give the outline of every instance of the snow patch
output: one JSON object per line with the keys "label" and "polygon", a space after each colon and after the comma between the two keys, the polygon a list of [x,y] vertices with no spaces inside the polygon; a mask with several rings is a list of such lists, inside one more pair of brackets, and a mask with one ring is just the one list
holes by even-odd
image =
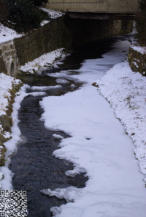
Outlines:
{"label": "snow patch", "polygon": [[131,48],[139,53],[144,54],[142,55],[146,54],[146,47],[136,46],[131,46]]}
{"label": "snow patch", "polygon": [[7,27],[0,23],[0,43],[2,43],[12,40],[16,38],[19,38],[23,36],[22,34],[19,34],[15,31]]}
{"label": "snow patch", "polygon": [[61,188],[63,189],[58,188],[54,190],[49,189],[41,190],[41,194],[42,193],[46,195],[49,195],[50,197],[54,197],[54,196],[58,198],[59,199],[64,199],[68,202],[73,202],[73,201],[76,197],[77,193],[79,196],[79,192],[78,188],[72,187],[69,187],[65,188]]}
{"label": "snow patch", "polygon": [[126,131],[133,141],[135,145],[135,152],[140,164],[141,171],[146,175],[146,78],[138,73],[134,73],[130,68],[128,63],[124,62],[114,66],[103,78],[102,80],[98,82],[99,87],[101,92],[106,98],[110,103],[115,112],[116,116],[120,119],[124,126]]}
{"label": "snow patch", "polygon": [[30,62],[29,62],[24,65],[20,67],[20,70],[24,72],[28,72],[33,73],[43,69],[44,66],[45,68],[45,65],[49,64],[53,64],[54,61],[58,58],[59,58],[63,57],[64,53],[63,55],[63,50],[65,49],[61,48],[43,55]]}
{"label": "snow patch", "polygon": [[62,88],[62,86],[60,85],[57,85],[53,86],[33,86],[32,85],[31,90],[36,91],[46,91],[52,89]]}
{"label": "snow patch", "polygon": [[40,24],[40,26],[43,26],[49,23],[51,21],[47,20],[43,20]]}
{"label": "snow patch", "polygon": [[65,14],[59,11],[55,11],[50,9],[44,8],[40,8],[40,9],[48,14],[51,19],[56,19],[64,15]]}
{"label": "snow patch", "polygon": [[53,137],[56,139],[63,139],[64,137],[58,134],[53,134]]}

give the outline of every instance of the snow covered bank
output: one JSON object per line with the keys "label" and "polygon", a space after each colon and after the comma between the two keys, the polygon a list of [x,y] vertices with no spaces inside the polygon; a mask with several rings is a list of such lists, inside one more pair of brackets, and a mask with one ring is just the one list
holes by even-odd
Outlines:
{"label": "snow covered bank", "polygon": [[131,46],[129,50],[128,59],[131,69],[136,72],[140,72],[142,75],[146,76],[146,47],[136,46]]}
{"label": "snow covered bank", "polygon": [[[9,104],[10,101],[12,96],[11,95],[11,91],[13,88],[13,86],[19,84],[20,81],[15,79],[12,77],[2,73],[0,73],[0,85],[1,83],[0,88],[0,116],[8,115],[7,114],[7,112]],[[0,123],[0,133],[4,133],[5,137],[7,133],[5,132],[4,131],[3,127]]]}
{"label": "snow covered bank", "polygon": [[13,38],[17,38],[22,37],[22,34],[19,34],[15,31],[7,27],[0,23],[0,43],[2,43],[15,39]]}
{"label": "snow covered bank", "polygon": [[146,47],[136,46],[131,46],[132,49],[142,54],[146,54]]}
{"label": "snow covered bank", "polygon": [[23,86],[17,94],[15,98],[15,101],[13,105],[12,120],[13,124],[11,130],[11,135],[10,133],[11,139],[4,143],[4,144],[6,148],[6,155],[5,160],[6,158],[5,166],[0,167],[0,189],[7,190],[11,190],[13,189],[12,184],[12,178],[13,174],[12,173],[8,167],[10,162],[11,156],[16,150],[17,148],[17,143],[21,141],[21,133],[18,126],[19,121],[18,118],[18,111],[20,107],[21,103],[21,102],[26,95],[25,90],[26,90],[26,86]]}
{"label": "snow covered bank", "polygon": [[[95,80],[100,79],[116,64],[124,60],[128,51],[128,41],[120,41],[114,45],[113,50],[103,55],[102,58],[87,60],[83,62],[81,67],[78,71],[78,75],[72,75],[73,70],[69,71],[64,71],[60,74],[65,78],[78,79],[86,82],[83,87],[76,91],[68,93],[62,96],[56,96],[44,97],[41,104],[44,110],[42,117],[47,128],[64,131],[72,136],[61,140],[60,148],[53,153],[55,157],[73,162],[75,167],[72,171],[67,171],[66,175],[73,175],[85,170],[89,178],[85,188],[79,189],[72,186],[64,189],[42,189],[42,193],[60,198],[64,198],[68,203],[59,207],[52,208],[53,215],[56,217],[111,217],[145,217],[146,209],[146,190],[142,181],[142,175],[138,171],[137,161],[135,160],[133,152],[133,146],[132,142],[124,132],[123,128],[118,120],[116,119],[110,106],[97,89],[91,85]],[[107,85],[112,85],[112,80],[111,83]]]}
{"label": "snow covered bank", "polygon": [[36,59],[32,61],[27,63],[23,66],[20,67],[20,70],[24,72],[28,72],[33,73],[40,71],[43,69],[44,69],[45,65],[49,66],[47,65],[51,64],[52,65],[56,59],[60,58],[65,56],[64,51],[64,50],[65,49],[61,48],[43,55]]}
{"label": "snow covered bank", "polygon": [[102,80],[98,81],[99,88],[102,94],[110,103],[115,112],[116,115],[120,120],[124,126],[126,131],[133,141],[135,146],[135,154],[139,161],[142,173],[146,175],[146,77],[144,77],[138,73],[132,72],[127,62],[123,62],[115,66],[104,76]]}
{"label": "snow covered bank", "polygon": [[[0,73],[0,84],[1,82],[0,89],[0,167],[0,188],[1,186],[1,182],[4,182],[1,180],[4,180],[4,173],[2,172],[4,167],[1,167],[4,165],[6,157],[6,146],[7,142],[6,141],[12,136],[10,130],[9,132],[11,125],[11,113],[12,105],[16,92],[16,90],[20,85],[21,84],[19,80],[17,80],[12,77],[2,73]],[[15,118],[12,122],[16,122]],[[10,143],[10,148],[12,145],[12,143]]]}

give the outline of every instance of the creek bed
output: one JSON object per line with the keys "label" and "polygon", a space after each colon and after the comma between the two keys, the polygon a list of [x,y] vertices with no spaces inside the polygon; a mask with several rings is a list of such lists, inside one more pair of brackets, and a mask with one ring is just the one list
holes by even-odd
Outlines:
{"label": "creek bed", "polygon": [[[69,177],[65,175],[65,171],[73,169],[73,164],[65,160],[56,159],[52,154],[58,147],[61,139],[57,139],[52,135],[57,134],[65,138],[71,136],[61,131],[55,131],[50,129],[46,129],[42,120],[40,119],[43,112],[43,110],[40,105],[40,101],[47,96],[57,96],[65,94],[70,91],[74,91],[82,87],[83,83],[76,80],[68,80],[68,82],[60,87],[53,88],[53,86],[57,85],[56,78],[49,77],[46,73],[49,73],[49,69],[40,75],[23,76],[22,80],[29,85],[27,92],[28,94],[21,103],[21,107],[19,111],[19,126],[24,141],[18,144],[18,150],[12,157],[10,168],[14,174],[13,181],[14,190],[23,190],[27,191],[28,197],[28,203],[29,217],[47,217],[51,216],[50,208],[54,206],[58,206],[65,203],[65,200],[60,200],[55,197],[50,197],[42,194],[40,191],[48,188],[53,189],[58,188],[62,188],[70,186],[75,186],[80,188],[84,187],[88,178],[85,173],[77,175],[74,177]],[[113,40],[109,40],[111,41],[96,42],[84,47],[82,47],[74,51],[60,64],[58,68],[54,68],[50,73],[55,73],[64,70],[68,70],[71,74],[73,69],[78,74],[78,70],[84,60],[89,59],[101,58],[102,54],[110,50]],[[34,86],[38,86],[40,89],[35,90]],[[43,86],[48,87],[48,89],[44,90]]]}

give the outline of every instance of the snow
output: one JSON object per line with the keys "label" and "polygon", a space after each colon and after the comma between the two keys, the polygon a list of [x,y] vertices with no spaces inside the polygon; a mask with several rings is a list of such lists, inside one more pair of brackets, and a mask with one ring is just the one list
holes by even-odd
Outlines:
{"label": "snow", "polygon": [[146,78],[139,73],[132,72],[127,61],[114,66],[101,81],[98,82],[99,87],[101,92],[107,99],[110,103],[115,112],[116,116],[120,119],[125,128],[126,131],[133,141],[135,146],[135,153],[140,163],[140,168],[142,173],[146,174]]}
{"label": "snow", "polygon": [[[59,78],[55,80],[57,80],[60,79],[58,80],[63,79],[64,80],[68,78],[70,78],[66,75],[70,72],[64,71],[60,71],[62,72],[51,73],[47,73],[47,75],[51,77],[57,78]],[[65,78],[62,78],[63,77]]]}
{"label": "snow", "polygon": [[64,188],[60,189],[61,188],[56,189],[53,191],[49,189],[40,191],[44,194],[48,195],[52,197],[55,196],[60,199],[66,199],[67,203],[68,202],[72,201],[76,194],[78,190],[76,189],[78,188],[72,187],[66,187],[68,188]]}
{"label": "snow", "polygon": [[70,82],[68,80],[64,79],[56,79],[56,82],[60,84],[68,84]]}
{"label": "snow", "polygon": [[1,167],[0,168],[0,173],[2,177],[5,177],[1,180],[0,181],[0,189],[7,190],[12,190],[13,188],[12,184],[12,180],[13,174],[8,167],[11,159],[11,155],[17,150],[17,144],[22,140],[21,137],[21,133],[18,126],[19,121],[18,118],[18,111],[20,107],[22,99],[26,96],[25,89],[26,91],[27,85],[23,86],[19,92],[18,92],[14,102],[13,107],[12,117],[13,125],[11,131],[12,131],[11,136],[12,137],[9,141],[4,144],[7,150],[5,160],[6,158],[5,166]]}
{"label": "snow", "polygon": [[56,139],[63,139],[63,137],[61,135],[57,134],[53,134],[53,137]]}
{"label": "snow", "polygon": [[[10,76],[7,75],[3,73],[0,73],[0,85],[1,83],[0,88],[0,116],[5,115],[6,115],[7,108],[9,103],[9,101],[11,97],[10,90],[11,90],[13,85],[19,83],[19,81]],[[8,138],[10,136],[8,132],[4,132],[3,131],[2,125],[0,125],[0,132],[1,134],[3,132],[3,136],[4,134],[5,138]]]}
{"label": "snow", "polygon": [[15,31],[7,27],[0,23],[0,43],[2,43],[15,39],[13,38],[17,38],[22,37],[22,34],[19,34]]}
{"label": "snow", "polygon": [[54,61],[58,58],[60,58],[64,56],[63,51],[65,49],[62,48],[58,49],[54,51],[44,54],[41,56],[37,58],[32,61],[27,63],[24,65],[20,67],[20,70],[24,72],[28,72],[33,73],[40,70],[41,72],[42,68],[44,68],[46,64],[53,64]]}
{"label": "snow", "polygon": [[50,9],[44,8],[40,8],[40,9],[48,14],[51,19],[56,19],[64,15],[65,14],[59,11],[55,11]]}
{"label": "snow", "polygon": [[[98,79],[103,81],[105,74],[109,74],[112,67],[118,63],[124,61],[130,45],[128,41],[120,41],[115,44],[112,51],[105,54],[99,59],[92,59],[84,61],[81,68],[77,71],[81,73],[77,75],[70,75],[71,79],[77,79],[86,82],[83,87],[73,92],[70,92],[62,96],[54,96],[44,97],[40,104],[44,110],[42,117],[46,127],[55,130],[61,130],[72,136],[61,140],[60,148],[53,153],[54,156],[61,159],[65,159],[74,163],[74,170],[65,172],[68,175],[74,175],[78,172],[86,171],[89,178],[85,188],[78,188],[71,187],[64,189],[42,189],[43,194],[54,195],[59,198],[63,198],[69,202],[59,208],[55,207],[51,209],[55,217],[104,217],[145,217],[146,209],[146,191],[142,180],[143,176],[138,170],[138,163],[134,157],[133,150],[133,144],[131,140],[125,133],[123,128],[120,123],[115,117],[111,107],[97,89],[90,85]],[[114,95],[113,89],[116,78],[107,82],[111,89],[109,92]],[[117,74],[126,69],[125,62],[122,67],[118,68]],[[64,78],[69,77],[69,71],[63,71]],[[141,106],[141,102],[142,98],[137,98],[138,105]],[[124,88],[126,86],[119,86],[120,80],[115,87]],[[144,108],[141,107],[139,111],[144,112]],[[122,99],[120,94],[117,103]],[[123,77],[123,81],[127,82],[127,78]],[[120,111],[125,109],[124,104]],[[136,85],[141,83],[137,80]],[[125,112],[126,117],[128,121],[127,113]],[[131,84],[129,84],[129,89]]]}
{"label": "snow", "polygon": [[33,86],[32,85],[31,90],[36,91],[46,91],[47,90],[60,88],[63,86],[60,85],[57,85],[53,86]]}
{"label": "snow", "polygon": [[51,21],[47,20],[43,20],[40,24],[40,26],[43,26],[49,23]]}
{"label": "snow", "polygon": [[136,51],[144,55],[145,53],[146,55],[146,47],[138,46],[136,46],[132,45],[131,48]]}
{"label": "snow", "polygon": [[38,96],[42,96],[46,95],[46,92],[33,92],[31,93],[28,94],[35,97]]}
{"label": "snow", "polygon": [[12,90],[12,85],[15,80],[13,80],[15,79],[5,74],[1,73],[0,74],[0,84],[1,82],[0,89],[0,116],[5,115],[6,113],[7,108],[8,104],[8,102],[11,96],[9,91],[10,91],[11,88]]}

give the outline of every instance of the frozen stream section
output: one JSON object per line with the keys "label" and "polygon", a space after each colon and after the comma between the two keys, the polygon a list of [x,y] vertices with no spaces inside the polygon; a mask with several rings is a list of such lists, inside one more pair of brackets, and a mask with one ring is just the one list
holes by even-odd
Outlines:
{"label": "frozen stream section", "polygon": [[110,68],[116,64],[125,60],[129,43],[127,40],[116,42],[112,51],[105,54],[102,58],[86,60],[82,64],[80,69],[73,72],[68,70],[57,73],[53,73],[52,76],[61,79],[67,79],[65,78],[76,79],[86,83],[79,89],[61,96],[51,96],[42,98],[41,105],[44,110],[42,118],[45,122],[45,126],[50,129],[63,131],[72,136],[61,140],[60,148],[53,153],[56,158],[65,159],[74,163],[74,170],[67,171],[66,175],[73,176],[81,171],[86,171],[87,175],[89,179],[86,184],[86,188],[80,188],[70,187],[63,189],[42,189],[43,193],[60,198],[64,198],[68,203],[59,207],[52,208],[53,215],[56,217],[146,217],[146,189],[143,182],[143,177],[139,171],[138,164],[134,156],[134,148],[131,139],[125,133],[123,128],[120,123],[115,117],[112,109],[108,103],[91,84],[97,80],[102,78]]}

